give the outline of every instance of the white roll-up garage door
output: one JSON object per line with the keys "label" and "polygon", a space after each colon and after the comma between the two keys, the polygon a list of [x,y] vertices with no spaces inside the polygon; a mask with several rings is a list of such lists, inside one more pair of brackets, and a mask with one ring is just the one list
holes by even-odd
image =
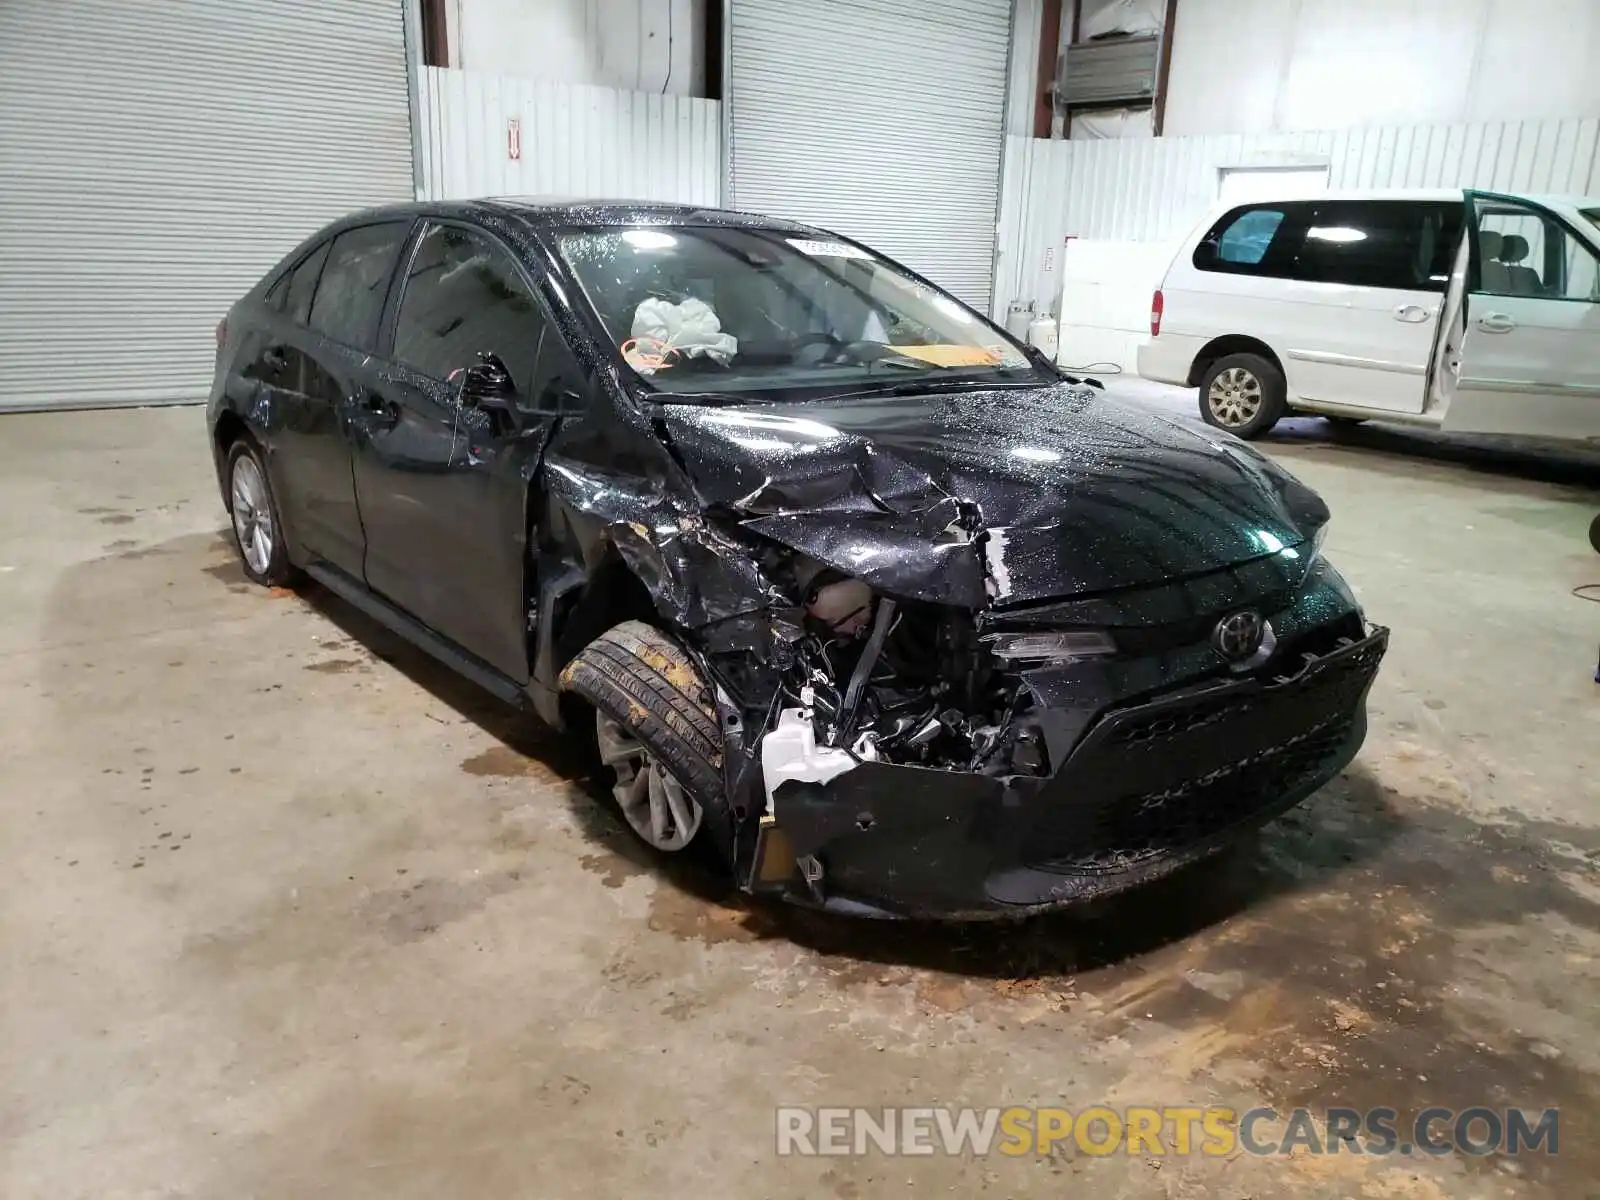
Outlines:
{"label": "white roll-up garage door", "polygon": [[1009,0],[732,0],[730,8],[730,168],[734,205],[811,222],[862,240],[911,266],[983,311],[988,308],[993,262],[1011,6]]}
{"label": "white roll-up garage door", "polygon": [[211,385],[216,321],[267,268],[319,225],[354,208],[413,197],[412,149],[401,0],[320,0],[316,3],[265,3],[248,0],[0,0],[0,410],[203,400]]}

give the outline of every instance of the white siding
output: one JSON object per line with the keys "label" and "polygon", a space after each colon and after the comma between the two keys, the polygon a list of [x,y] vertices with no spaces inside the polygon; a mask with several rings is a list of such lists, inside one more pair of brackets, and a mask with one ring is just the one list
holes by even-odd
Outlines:
{"label": "white siding", "polygon": [[475,0],[449,0],[445,9],[454,54],[449,65],[486,74],[506,74],[557,82],[687,96],[703,94],[705,71],[705,0]]}
{"label": "white siding", "polygon": [[1165,121],[1168,135],[1362,128],[1399,122],[1434,123],[1559,117],[1600,112],[1600,4],[1592,0],[1273,0],[1183,0],[1178,6]]}
{"label": "white siding", "polygon": [[[721,105],[710,100],[555,83],[469,71],[426,68],[420,76],[422,199],[442,199],[500,195],[544,195],[668,201],[713,205],[721,202]],[[520,159],[510,157],[509,124],[519,121]]]}
{"label": "white siding", "polygon": [[149,6],[122,0],[0,0],[0,409],[204,400],[213,378],[215,325],[236,299],[285,253],[322,224],[355,209],[413,196],[412,144],[401,4],[393,0],[329,0],[317,5],[263,5],[246,0],[176,0]]}
{"label": "white siding", "polygon": [[1060,275],[1043,271],[1047,248],[1059,261],[1061,240],[1069,235],[1098,240],[1157,243],[1182,237],[1216,200],[1223,167],[1327,164],[1330,188],[1419,187],[1477,187],[1513,191],[1600,194],[1600,118],[1394,126],[1361,130],[1100,141],[1009,139],[1000,229],[996,309],[1016,299],[1054,308]]}

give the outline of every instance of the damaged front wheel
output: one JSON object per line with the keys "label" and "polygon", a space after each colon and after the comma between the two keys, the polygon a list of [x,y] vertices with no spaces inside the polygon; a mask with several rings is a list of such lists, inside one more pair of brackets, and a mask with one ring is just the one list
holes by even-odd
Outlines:
{"label": "damaged front wheel", "polygon": [[684,849],[698,832],[703,818],[703,807],[687,793],[680,783],[653,758],[641,742],[612,717],[596,709],[596,735],[600,762],[614,771],[613,795],[623,816],[638,836],[660,852],[674,852]]}
{"label": "damaged front wheel", "polygon": [[624,820],[642,840],[659,851],[673,853],[687,849],[702,829],[707,799],[716,796],[722,787],[720,731],[710,688],[688,653],[664,632],[632,620],[612,628],[584,648],[561,673],[562,687],[586,700],[596,711],[596,737],[600,761],[615,773],[613,793]]}

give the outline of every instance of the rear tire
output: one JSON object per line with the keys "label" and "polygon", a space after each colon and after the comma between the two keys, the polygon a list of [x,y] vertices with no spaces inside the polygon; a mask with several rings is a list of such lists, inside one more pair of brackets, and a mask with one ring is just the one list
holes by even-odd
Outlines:
{"label": "rear tire", "polygon": [[1598,553],[1600,553],[1600,515],[1597,515],[1590,527],[1589,532],[1589,538],[1592,548]]}
{"label": "rear tire", "polygon": [[1254,438],[1271,429],[1286,412],[1286,382],[1282,373],[1270,360],[1254,354],[1241,353],[1227,355],[1212,363],[1203,376],[1199,390],[1199,405],[1202,418],[1209,424],[1246,439]]}
{"label": "rear tire", "polygon": [[693,660],[674,639],[640,621],[628,621],[606,631],[578,653],[560,674],[561,687],[588,702],[597,711],[597,734],[602,760],[616,775],[613,792],[624,819],[642,841],[664,853],[677,853],[703,841],[704,813],[717,820],[723,812],[722,740],[713,694]]}
{"label": "rear tire", "polygon": [[283,525],[267,471],[265,458],[252,440],[242,435],[230,447],[227,459],[227,496],[230,522],[244,572],[252,581],[265,586],[289,586],[297,581],[299,573],[289,560]]}

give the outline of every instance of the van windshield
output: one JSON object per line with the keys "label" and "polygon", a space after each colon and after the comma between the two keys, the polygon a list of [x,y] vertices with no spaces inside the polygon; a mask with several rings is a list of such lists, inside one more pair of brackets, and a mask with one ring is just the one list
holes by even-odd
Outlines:
{"label": "van windshield", "polygon": [[714,226],[573,229],[558,236],[558,249],[626,363],[667,401],[673,396],[761,392],[766,399],[783,399],[782,393],[870,389],[880,385],[952,382],[1037,385],[1050,382],[1015,342],[961,303],[852,243],[791,235],[779,230]]}

